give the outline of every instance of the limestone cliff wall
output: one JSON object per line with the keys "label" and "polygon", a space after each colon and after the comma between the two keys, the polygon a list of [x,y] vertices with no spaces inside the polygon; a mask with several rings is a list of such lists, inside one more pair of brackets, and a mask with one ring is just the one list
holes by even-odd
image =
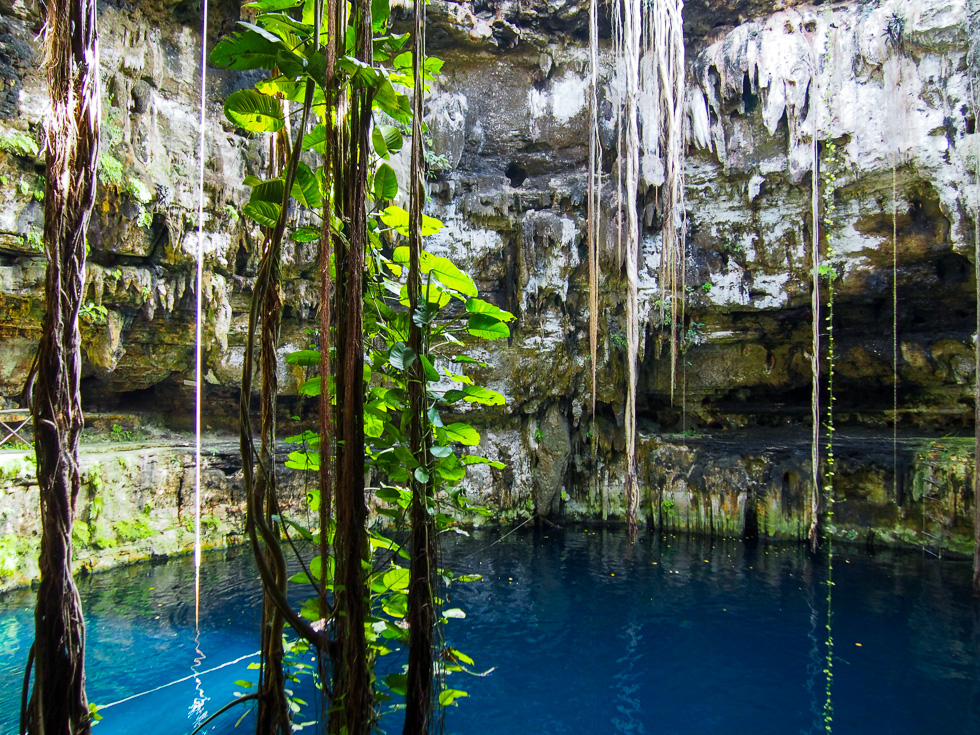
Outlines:
{"label": "limestone cliff wall", "polygon": [[[976,285],[972,273],[979,142],[968,94],[968,0],[892,0],[806,3],[795,0],[687,0],[684,17],[687,40],[686,194],[688,307],[683,332],[682,386],[671,401],[667,339],[659,310],[660,206],[655,160],[646,160],[641,277],[643,332],[640,413],[647,480],[646,516],[659,522],[679,478],[704,510],[684,524],[719,532],[753,530],[792,536],[805,511],[792,499],[806,471],[810,384],[810,201],[812,136],[836,144],[836,158],[823,157],[836,182],[829,234],[836,253],[837,422],[868,437],[890,437],[892,416],[892,283],[897,283],[899,427],[911,435],[971,428]],[[469,491],[505,515],[531,511],[582,518],[613,517],[621,510],[625,289],[617,232],[615,108],[623,82],[610,50],[608,8],[603,5],[600,106],[605,168],[597,412],[592,417],[588,341],[585,216],[587,142],[588,4],[582,0],[448,2],[433,1],[428,48],[447,62],[426,106],[433,142],[431,210],[448,225],[428,246],[467,267],[490,298],[518,315],[509,344],[483,349],[489,385],[509,397],[506,408],[471,416],[483,428],[485,453],[508,464],[507,469],[474,468]],[[100,4],[106,98],[104,143],[111,160],[91,229],[88,302],[94,308],[83,320],[86,352],[85,398],[88,409],[148,412],[177,427],[192,418],[193,258],[196,242],[196,129],[200,42],[193,2],[133,2]],[[44,264],[38,250],[42,164],[15,144],[19,133],[39,142],[45,95],[34,36],[40,28],[37,7],[27,0],[0,0],[0,141],[0,239],[0,395],[16,397],[37,341]],[[243,175],[260,171],[265,152],[224,122],[222,97],[255,79],[209,69],[205,248],[207,422],[215,427],[232,423],[242,360],[243,333],[259,238],[239,216]],[[919,507],[898,489],[924,471],[915,442],[900,447],[903,466],[854,462],[854,475],[872,476],[880,513],[856,514],[853,523],[911,532]],[[292,242],[286,252],[287,285],[283,352],[305,346],[318,301],[310,276],[316,250]],[[742,447],[740,440],[760,431],[789,442],[784,459]],[[211,43],[238,18],[238,2],[213,3]],[[731,482],[746,481],[730,498],[707,479],[734,461]],[[946,485],[961,517],[973,497],[951,479]],[[280,383],[292,394],[305,376],[284,365]]]}

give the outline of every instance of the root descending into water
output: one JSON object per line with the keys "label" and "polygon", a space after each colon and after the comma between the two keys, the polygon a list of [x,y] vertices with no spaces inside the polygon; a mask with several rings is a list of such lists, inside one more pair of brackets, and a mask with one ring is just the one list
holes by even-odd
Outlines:
{"label": "root descending into water", "polygon": [[[626,481],[627,523],[631,538],[635,538],[639,501],[636,474],[636,396],[641,322],[638,297],[640,230],[638,213],[641,183],[660,187],[663,211],[662,252],[660,271],[661,317],[670,330],[671,356],[671,400],[675,389],[679,326],[683,325],[685,237],[683,160],[684,144],[684,48],[682,18],[683,0],[616,0],[613,10],[613,40],[617,66],[624,79],[624,94],[617,107],[619,114],[617,201],[619,208],[619,238],[625,237],[627,372],[627,396],[625,412],[627,467]],[[596,148],[591,149],[589,158],[595,163]],[[592,136],[596,136],[597,120],[594,116]]]}

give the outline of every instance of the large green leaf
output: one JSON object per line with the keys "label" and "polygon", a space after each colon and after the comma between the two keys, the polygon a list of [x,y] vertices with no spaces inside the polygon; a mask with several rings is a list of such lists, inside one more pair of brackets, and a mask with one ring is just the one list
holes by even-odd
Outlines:
{"label": "large green leaf", "polygon": [[319,469],[320,463],[320,455],[318,451],[298,451],[289,453],[285,466],[294,469],[315,471]]}
{"label": "large green leaf", "polygon": [[279,76],[274,78],[261,80],[254,85],[255,89],[261,93],[268,96],[273,96],[280,94],[288,100],[299,103],[303,101],[305,97],[305,82],[292,80],[282,76]]}
{"label": "large green leaf", "polygon": [[384,590],[404,590],[408,588],[410,577],[410,573],[408,569],[401,567],[395,567],[384,573],[381,580]]}
{"label": "large green leaf", "polygon": [[511,312],[502,309],[481,299],[475,298],[471,298],[466,303],[466,309],[469,313],[476,314],[483,314],[494,318],[502,322],[509,322],[515,318]]}
{"label": "large green leaf", "polygon": [[390,15],[390,7],[389,0],[372,0],[371,5],[371,14],[373,30],[377,34],[383,27],[385,22]]}
{"label": "large green leaf", "polygon": [[460,464],[455,454],[451,454],[446,457],[437,461],[434,469],[439,476],[444,480],[451,483],[456,483],[464,479],[466,474],[465,467]]}
{"label": "large green leaf", "polygon": [[440,375],[435,369],[430,360],[424,355],[420,355],[419,357],[423,366],[425,377],[429,382],[438,382],[440,379]]}
{"label": "large green leaf", "polygon": [[[442,284],[467,296],[476,296],[477,290],[475,285],[471,278],[445,257],[433,255],[423,250],[420,254],[420,269],[423,274],[432,272]],[[389,207],[382,215],[383,221],[399,230],[402,209],[397,207]],[[396,247],[391,258],[394,262],[400,264],[409,264],[409,248],[405,246]],[[433,231],[426,232],[425,225],[425,217],[423,214],[423,235],[429,234]],[[390,210],[400,210],[391,213],[391,216],[387,219]],[[397,223],[393,226],[390,222]]]}
{"label": "large green leaf", "polygon": [[291,194],[301,204],[307,208],[316,211],[320,210],[323,205],[323,201],[319,183],[316,176],[307,164],[300,161],[298,164]]}
{"label": "large green leaf", "polygon": [[303,137],[303,150],[308,150],[312,149],[321,155],[325,153],[326,130],[324,124],[319,124]]}
{"label": "large green leaf", "polygon": [[375,128],[381,135],[386,148],[388,152],[393,153],[400,151],[404,144],[402,133],[396,126],[381,124]]}
{"label": "large green leaf", "polygon": [[471,314],[468,319],[467,330],[470,334],[476,337],[490,340],[494,340],[506,338],[510,336],[510,332],[508,327],[497,319],[493,317],[482,314]]}
{"label": "large green leaf", "polygon": [[379,200],[390,200],[395,198],[398,194],[399,187],[396,173],[390,165],[383,163],[379,167],[375,175],[374,182],[374,191],[375,197]]}
{"label": "large green leaf", "polygon": [[224,106],[225,114],[235,125],[251,132],[276,132],[284,126],[283,110],[279,101],[271,97],[264,95],[253,89],[246,89],[233,92],[227,99]]}
{"label": "large green leaf", "polygon": [[321,393],[321,376],[316,376],[304,382],[299,388],[298,391],[300,395],[313,396],[319,396]]}
{"label": "large green leaf", "polygon": [[371,413],[364,412],[364,435],[368,438],[379,438],[384,434],[385,426],[384,421]]}
{"label": "large green leaf", "polygon": [[321,235],[321,230],[319,227],[309,226],[304,226],[294,230],[291,236],[294,241],[304,243],[314,242],[319,240]]}
{"label": "large green leaf", "polygon": [[461,457],[462,464],[467,465],[485,464],[497,469],[504,469],[505,465],[504,463],[475,455],[466,454]]}
{"label": "large green leaf", "polygon": [[308,349],[306,350],[301,350],[287,354],[285,359],[287,363],[307,367],[314,367],[319,366],[321,358],[321,351]]}
{"label": "large green leaf", "polygon": [[246,8],[254,8],[263,12],[272,12],[299,6],[304,0],[255,0],[242,6]]}
{"label": "large green leaf", "polygon": [[475,403],[483,405],[496,406],[505,405],[505,399],[503,395],[493,390],[477,386],[468,386],[463,389],[465,394],[464,400],[471,403]]}
{"label": "large green leaf", "polygon": [[444,707],[453,704],[455,707],[455,700],[460,698],[469,696],[467,692],[461,690],[451,689],[445,689],[439,693],[439,699],[438,697],[439,706]]}
{"label": "large green leaf", "polygon": [[405,124],[411,124],[411,104],[407,96],[395,91],[390,81],[386,79],[378,85],[373,99],[374,105],[380,109],[398,122]]}
{"label": "large green leaf", "polygon": [[[402,208],[392,204],[381,213],[381,218],[385,225],[394,229],[401,234],[407,237],[409,233],[409,213]],[[421,233],[423,237],[439,232],[444,226],[440,220],[422,214]],[[408,262],[406,253],[406,259],[400,262]],[[394,260],[399,263],[397,255]],[[401,249],[397,248],[396,253]]]}
{"label": "large green leaf", "polygon": [[276,178],[260,182],[252,187],[249,199],[250,202],[270,202],[280,206],[283,200],[284,184],[282,179]]}
{"label": "large green leaf", "polygon": [[415,360],[417,356],[414,350],[402,342],[397,342],[390,350],[389,360],[393,367],[399,370],[407,370]]}
{"label": "large green leaf", "polygon": [[440,443],[457,442],[467,446],[475,446],[479,444],[480,440],[480,435],[473,427],[468,424],[460,422],[454,422],[442,428],[437,428],[437,434],[440,439]]}
{"label": "large green leaf", "polygon": [[429,269],[444,285],[470,297],[475,297],[478,291],[471,277],[463,272],[448,259],[441,256],[433,256]]}
{"label": "large green leaf", "polygon": [[257,201],[247,203],[242,209],[243,214],[261,225],[268,227],[275,227],[278,221],[279,215],[281,211],[281,205],[270,202]]}
{"label": "large green leaf", "polygon": [[[433,284],[424,284],[421,294],[426,302],[433,308],[437,310],[443,308],[451,301],[451,297],[450,293],[433,282]],[[407,288],[407,285],[401,285],[399,292],[399,303],[407,307],[410,305]]]}
{"label": "large green leaf", "polygon": [[233,70],[274,69],[276,53],[283,47],[278,41],[273,42],[254,32],[249,31],[224,37],[214,48],[209,57],[210,63],[216,66]]}
{"label": "large green leaf", "polygon": [[[307,65],[304,59],[295,53],[289,51],[281,50],[276,54],[276,64],[281,74],[287,77],[294,78],[299,77],[305,73]],[[295,42],[299,43],[298,38]]]}
{"label": "large green leaf", "polygon": [[372,142],[374,149],[378,156],[384,159],[389,159],[389,152],[381,127],[377,126],[372,130]]}

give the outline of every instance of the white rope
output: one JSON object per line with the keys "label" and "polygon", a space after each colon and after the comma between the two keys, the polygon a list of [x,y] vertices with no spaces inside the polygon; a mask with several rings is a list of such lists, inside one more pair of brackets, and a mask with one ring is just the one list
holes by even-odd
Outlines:
{"label": "white rope", "polygon": [[99,712],[109,708],[170,687],[239,663],[247,659],[255,657],[259,655],[261,651],[257,651],[201,672],[193,673],[180,679],[168,683],[105,705],[98,705],[97,708]]}
{"label": "white rope", "polygon": [[195,572],[195,619],[197,616],[201,555],[201,537],[200,532],[201,510],[201,424],[202,393],[203,283],[203,237],[205,125],[207,38],[208,2],[204,0],[202,16],[202,39],[199,132],[199,182],[197,224],[196,279],[196,329],[195,352],[195,540],[194,558]]}

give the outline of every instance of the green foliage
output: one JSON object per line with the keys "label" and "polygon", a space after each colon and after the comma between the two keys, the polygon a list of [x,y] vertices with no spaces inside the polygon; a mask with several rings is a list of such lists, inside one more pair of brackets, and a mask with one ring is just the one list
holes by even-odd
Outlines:
{"label": "green foliage", "polygon": [[89,301],[81,305],[79,312],[79,319],[83,322],[92,326],[98,326],[105,325],[108,320],[108,310],[104,305],[94,303]]}
{"label": "green foliage", "polygon": [[123,134],[120,120],[123,114],[123,110],[112,106],[113,97],[107,94],[100,129],[100,151],[98,167],[98,176],[104,185],[119,188],[123,182],[123,165],[111,152],[112,148],[122,141]]}
{"label": "green foliage", "polygon": [[20,561],[24,556],[36,552],[29,543],[15,534],[6,534],[0,537],[0,579],[10,578],[15,575],[20,565]]}
{"label": "green foliage", "polygon": [[114,424],[111,429],[108,435],[109,440],[115,442],[131,442],[139,440],[145,436],[145,432],[140,429],[127,429],[118,424]]}
{"label": "green foliage", "polygon": [[149,228],[152,224],[154,214],[146,207],[152,200],[154,196],[149,187],[140,180],[130,176],[126,187],[125,192],[132,201],[136,203],[138,209],[137,220],[140,225]]}
{"label": "green foliage", "polygon": [[32,158],[37,158],[40,152],[38,146],[33,137],[25,133],[18,131],[14,131],[6,135],[0,136],[0,151],[23,157]]}
{"label": "green foliage", "polygon": [[16,188],[17,192],[24,197],[33,199],[39,202],[44,201],[44,181],[43,177],[37,176],[30,176],[26,178],[22,177],[17,181]]}
{"label": "green foliage", "polygon": [[144,518],[138,516],[131,520],[122,519],[115,522],[114,527],[115,532],[119,539],[126,543],[131,543],[151,537],[155,533]]}
{"label": "green foliage", "polygon": [[43,251],[43,236],[41,231],[31,226],[24,235],[25,246],[32,250],[39,251]]}
{"label": "green foliage", "polygon": [[[504,465],[467,452],[480,443],[480,434],[466,422],[442,420],[456,402],[501,406],[504,396],[476,383],[463,367],[481,365],[461,353],[474,340],[507,338],[512,314],[480,298],[474,280],[445,257],[424,250],[421,254],[422,287],[414,314],[409,311],[408,255],[409,213],[391,202],[401,191],[395,169],[384,161],[404,146],[403,130],[411,121],[412,53],[403,51],[409,36],[390,32],[388,0],[372,2],[374,63],[368,64],[353,55],[353,34],[348,32],[347,51],[337,61],[337,74],[346,91],[370,90],[376,122],[368,151],[362,151],[373,173],[368,192],[368,236],[364,287],[365,313],[364,426],[366,464],[374,482],[379,515],[398,525],[403,524],[416,482],[438,491],[424,501],[439,531],[451,527],[456,512],[469,510],[463,486],[467,466],[486,463],[499,470]],[[231,95],[225,100],[225,115],[236,127],[256,135],[282,130],[290,103],[312,98],[315,125],[295,149],[323,154],[327,130],[324,56],[312,31],[312,2],[296,0],[257,0],[255,23],[241,23],[236,33],[221,40],[209,55],[212,64],[234,70],[267,70],[275,74]],[[285,173],[265,180],[249,175],[244,183],[252,189],[241,214],[266,228],[285,225],[294,242],[318,241],[323,203],[332,188],[320,158],[300,161],[288,192]],[[374,562],[366,579],[372,605],[366,631],[372,661],[407,642],[408,571],[402,546],[373,529],[369,533]],[[424,380],[425,456],[414,456],[408,434],[412,413],[408,399],[411,380]],[[285,440],[295,446],[286,464],[292,469],[316,471],[320,466],[319,437],[311,431]],[[316,557],[290,581],[309,585],[326,575],[328,596],[333,594],[335,559]],[[299,390],[301,395],[313,397],[335,390],[333,378],[310,374]],[[315,531],[287,518],[274,519],[310,542],[320,533],[333,545],[333,526]],[[320,352],[309,348],[289,355],[286,362],[313,371],[320,366]],[[405,692],[405,673],[396,671],[381,682],[379,700]],[[449,648],[452,654],[436,664],[444,674],[460,671],[473,660]],[[301,614],[313,621],[323,617],[319,597],[314,595],[302,605]],[[437,219],[423,215],[421,226],[423,238],[444,228]],[[438,695],[443,705],[453,704],[466,693],[445,687]],[[443,62],[425,58],[423,83],[438,74]],[[412,324],[423,332],[421,350],[409,347]],[[330,221],[335,236],[347,242],[347,223]],[[307,497],[311,510],[319,509],[319,489],[311,488]],[[455,581],[450,571],[439,571],[445,583]],[[445,611],[444,617],[459,617],[455,611]],[[302,16],[289,10],[303,5]]]}
{"label": "green foliage", "polygon": [[147,205],[153,198],[153,194],[149,187],[137,178],[131,177],[128,181],[126,192],[132,200],[142,205]]}
{"label": "green foliage", "polygon": [[100,154],[99,161],[98,175],[103,184],[111,186],[118,187],[122,184],[123,178],[123,165],[116,157],[107,151],[103,150]]}

